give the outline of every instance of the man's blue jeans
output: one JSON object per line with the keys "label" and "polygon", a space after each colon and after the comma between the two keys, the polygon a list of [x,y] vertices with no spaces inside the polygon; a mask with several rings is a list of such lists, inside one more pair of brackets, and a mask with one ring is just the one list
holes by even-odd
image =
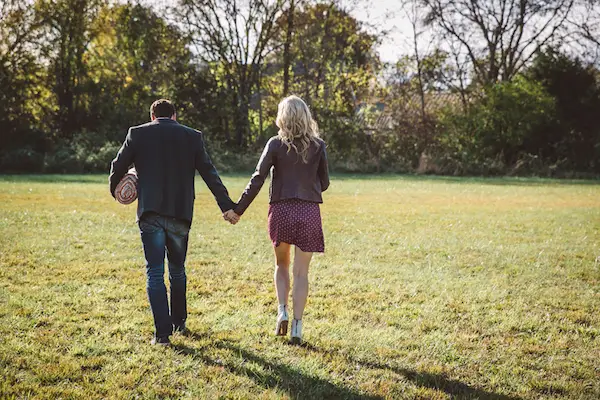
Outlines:
{"label": "man's blue jeans", "polygon": [[[188,238],[190,227],[190,222],[160,215],[156,213],[146,213],[139,219],[139,225],[146,262],[147,278],[147,292],[154,319],[156,337],[167,338],[173,333],[173,326],[183,326],[187,317],[186,294],[186,283],[185,262],[188,244]],[[164,281],[164,268],[165,250],[168,261],[171,301],[169,306],[166,287]]]}

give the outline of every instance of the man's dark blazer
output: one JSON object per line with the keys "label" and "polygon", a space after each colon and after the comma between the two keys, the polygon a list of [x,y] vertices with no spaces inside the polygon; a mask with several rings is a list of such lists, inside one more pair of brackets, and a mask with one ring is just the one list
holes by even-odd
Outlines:
{"label": "man's dark blazer", "polygon": [[230,197],[206,151],[201,132],[185,126],[171,119],[159,118],[149,123],[130,128],[124,143],[112,163],[109,179],[111,193],[114,198],[117,185],[133,163],[138,175],[138,204],[137,215],[138,219],[146,212],[155,212],[159,214],[189,221],[191,224],[195,197],[194,178],[196,169],[213,194],[222,212],[235,208],[235,204]]}

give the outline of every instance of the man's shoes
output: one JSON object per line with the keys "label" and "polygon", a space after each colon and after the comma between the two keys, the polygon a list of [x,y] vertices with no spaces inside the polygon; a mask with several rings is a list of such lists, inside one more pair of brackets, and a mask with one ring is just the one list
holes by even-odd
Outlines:
{"label": "man's shoes", "polygon": [[152,345],[169,346],[171,343],[169,337],[154,337],[151,342]]}
{"label": "man's shoes", "polygon": [[186,336],[190,334],[190,333],[189,329],[186,328],[185,323],[182,325],[174,325],[173,328],[173,332],[174,334],[178,334],[184,336]]}

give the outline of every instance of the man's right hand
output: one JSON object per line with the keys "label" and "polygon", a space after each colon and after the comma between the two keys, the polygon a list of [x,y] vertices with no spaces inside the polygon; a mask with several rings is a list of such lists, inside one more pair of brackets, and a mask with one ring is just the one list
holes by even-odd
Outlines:
{"label": "man's right hand", "polygon": [[227,221],[234,225],[238,223],[240,219],[240,216],[238,215],[231,209],[223,213],[223,218]]}

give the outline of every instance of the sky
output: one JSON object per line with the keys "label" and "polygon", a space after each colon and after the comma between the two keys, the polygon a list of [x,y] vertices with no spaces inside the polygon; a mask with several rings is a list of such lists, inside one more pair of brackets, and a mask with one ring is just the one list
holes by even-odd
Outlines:
{"label": "sky", "polygon": [[383,62],[396,62],[401,56],[410,52],[410,42],[412,39],[412,28],[404,10],[401,8],[401,0],[359,0],[355,6],[349,1],[344,5],[348,7],[352,16],[368,25],[372,25],[376,31],[384,31],[388,33],[382,36],[382,42],[377,50]]}

